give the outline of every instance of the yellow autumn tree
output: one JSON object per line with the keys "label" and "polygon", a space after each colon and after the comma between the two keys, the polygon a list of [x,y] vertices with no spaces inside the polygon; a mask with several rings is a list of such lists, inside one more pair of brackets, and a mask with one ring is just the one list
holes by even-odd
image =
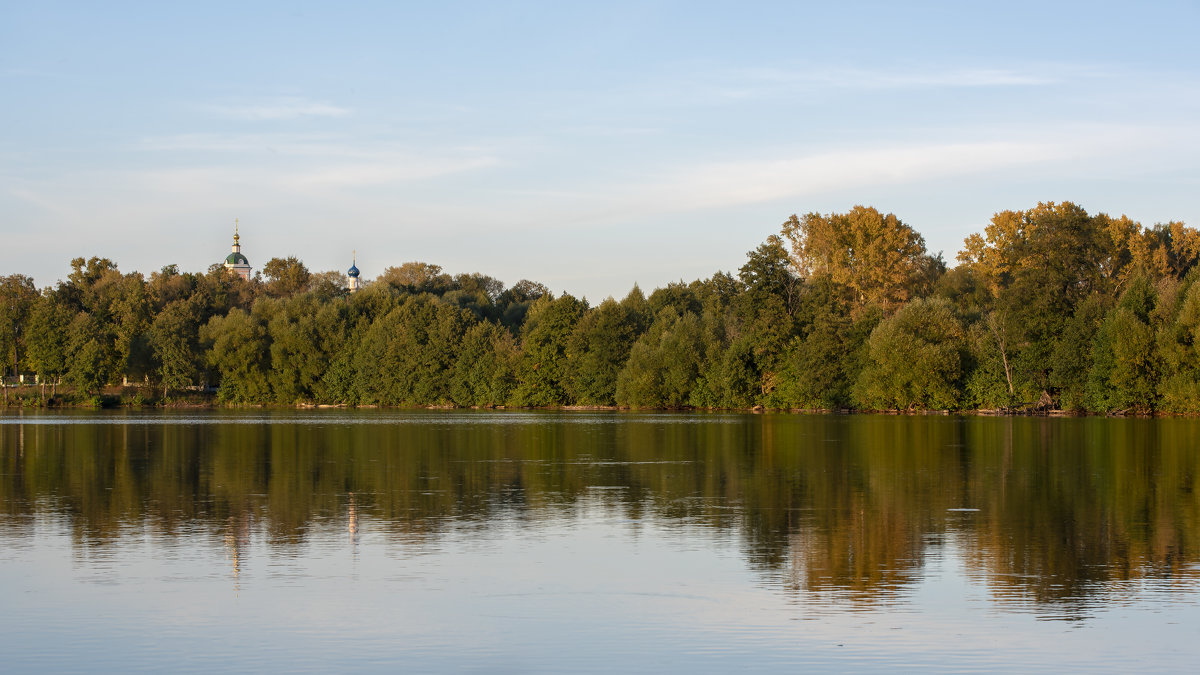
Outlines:
{"label": "yellow autumn tree", "polygon": [[782,234],[790,242],[792,262],[799,276],[806,279],[826,277],[850,290],[857,308],[875,304],[889,312],[924,292],[945,267],[939,256],[928,256],[922,236],[893,214],[882,214],[877,209],[859,205],[844,213],[794,215],[783,225]]}

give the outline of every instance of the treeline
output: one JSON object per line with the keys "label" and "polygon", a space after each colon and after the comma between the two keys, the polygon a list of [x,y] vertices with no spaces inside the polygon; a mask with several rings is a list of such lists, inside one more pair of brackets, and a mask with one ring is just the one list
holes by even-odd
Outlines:
{"label": "treeline", "polygon": [[922,236],[895,216],[861,206],[844,213],[795,215],[753,252],[736,274],[719,272],[707,279],[669,284],[646,295],[636,285],[623,300],[607,299],[596,305],[524,279],[511,287],[483,274],[446,275],[436,264],[410,263],[388,269],[364,289],[349,295],[340,272],[311,273],[295,258],[273,258],[251,282],[215,266],[204,274],[182,273],[171,265],[149,276],[121,273],[109,259],[75,259],[68,279],[39,292],[22,274],[0,278],[0,341],[6,373],[31,372],[53,389],[61,380],[78,392],[97,394],[108,383],[147,383],[163,394],[207,383],[219,386],[219,399],[232,403],[497,406],[616,405],[647,408],[920,409],[1018,409],[1037,405],[1092,412],[1200,412],[1200,232],[1177,222],[1146,227],[1123,216],[1091,215],[1073,203],[1045,203],[1029,210],[998,212],[984,232],[968,236],[954,268],[927,252]]}

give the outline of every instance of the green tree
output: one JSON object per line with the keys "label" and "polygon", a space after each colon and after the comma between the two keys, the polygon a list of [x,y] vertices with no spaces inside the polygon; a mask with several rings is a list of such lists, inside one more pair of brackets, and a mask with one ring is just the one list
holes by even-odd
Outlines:
{"label": "green tree", "polygon": [[117,371],[118,356],[113,348],[111,338],[101,330],[98,319],[85,312],[80,312],[71,320],[67,330],[67,363],[66,380],[80,392],[85,394],[100,395],[103,387],[111,382]]}
{"label": "green tree", "polygon": [[268,279],[267,292],[275,297],[289,297],[307,290],[312,276],[306,266],[296,256],[289,256],[285,258],[272,258],[264,265],[262,273]]}
{"label": "green tree", "polygon": [[1025,211],[1006,211],[997,213],[983,235],[970,235],[959,257],[963,264],[971,268],[993,296],[995,309],[1003,310],[1011,324],[1019,329],[1015,335],[1012,366],[1019,397],[1022,386],[1034,393],[1053,388],[1051,369],[1055,349],[1078,306],[1093,294],[1105,296],[1114,292],[1121,278],[1123,256],[1110,231],[1112,220],[1102,215],[1094,217],[1075,204],[1049,202]]}
{"label": "green tree", "polygon": [[519,331],[532,304],[542,297],[550,295],[549,289],[543,284],[525,279],[522,279],[503,292],[497,302],[497,307],[501,315],[501,323],[514,332]]}
{"label": "green tree", "polygon": [[[1093,351],[1096,338],[1111,302],[1109,298],[1099,294],[1094,294],[1079,305],[1069,322],[1065,325],[1052,355],[1050,384],[1058,397],[1059,406],[1065,410],[1081,411],[1087,408],[1087,389],[1094,358]],[[1027,387],[1022,390],[1025,402],[1031,401],[1038,394]]]}
{"label": "green tree", "polygon": [[459,406],[490,406],[503,405],[510,400],[517,385],[520,354],[516,341],[509,332],[496,324],[487,321],[472,325],[463,338],[455,365],[451,388],[452,399]]}
{"label": "green tree", "polygon": [[666,307],[670,307],[678,314],[691,313],[699,316],[704,309],[695,289],[681,281],[671,283],[652,292],[648,300],[651,312],[656,316]]}
{"label": "green tree", "polygon": [[332,299],[319,304],[315,314],[315,332],[316,350],[324,361],[318,365],[319,379],[312,384],[312,396],[318,403],[351,403],[355,401],[354,391],[353,357],[361,327],[366,321],[355,312],[352,305],[344,299]]}
{"label": "green tree", "polygon": [[270,359],[271,367],[269,379],[276,402],[288,404],[316,399],[315,392],[330,360],[328,355],[322,348],[317,319],[318,305],[307,296],[299,296],[276,303],[260,301],[254,308],[265,319],[270,346]]}
{"label": "green tree", "polygon": [[1129,410],[1140,412],[1152,412],[1156,407],[1158,382],[1161,371],[1153,319],[1157,296],[1156,290],[1147,277],[1139,276],[1132,281],[1117,305],[1105,317],[1096,336],[1092,350],[1092,365],[1087,386],[1087,399],[1090,408],[1096,411]]}
{"label": "green tree", "polygon": [[29,316],[39,295],[31,277],[18,274],[0,277],[0,358],[3,358],[0,376],[7,374],[16,374],[19,367],[24,361],[22,355],[27,341],[26,336]]}
{"label": "green tree", "polygon": [[199,346],[198,323],[195,308],[186,300],[177,300],[168,304],[155,318],[149,330],[150,339],[155,359],[158,364],[158,379],[163,388],[163,397],[167,396],[171,388],[178,389],[194,384],[199,370],[199,363],[202,356]]}
{"label": "green tree", "polygon": [[689,404],[699,375],[703,348],[702,326],[698,317],[690,312],[680,315],[669,305],[660,311],[651,327],[632,347],[629,359],[617,378],[616,399],[618,404],[638,408],[678,408]]}
{"label": "green tree", "polygon": [[543,295],[531,306],[522,327],[521,336],[522,361],[520,371],[520,382],[514,394],[517,404],[527,406],[547,406],[562,405],[572,402],[567,390],[572,365],[568,362],[575,356],[567,351],[572,332],[586,309],[586,305],[567,293],[556,299],[551,295]]}
{"label": "green tree", "polygon": [[1196,282],[1192,273],[1178,294],[1179,299],[1158,335],[1158,349],[1165,377],[1161,385],[1161,409],[1173,412],[1200,412],[1200,284]]}
{"label": "green tree", "polygon": [[872,333],[869,340],[867,364],[860,376],[855,389],[856,399],[865,407],[875,409],[911,410],[918,409],[953,409],[959,406],[966,348],[964,331],[949,302],[937,298],[916,300],[904,306],[893,316],[882,321]]}
{"label": "green tree", "polygon": [[768,297],[778,297],[788,315],[795,311],[802,288],[802,282],[791,271],[792,265],[782,239],[778,236],[772,235],[756,249],[747,253],[747,262],[740,268],[738,276],[747,294],[761,302]]}
{"label": "green tree", "polygon": [[570,368],[566,384],[567,393],[574,402],[585,405],[612,405],[615,401],[617,375],[624,366],[634,342],[639,334],[639,317],[636,310],[609,298],[597,307],[586,312],[576,325],[568,340],[567,351],[570,357]]}
{"label": "green tree", "polygon": [[971,325],[967,332],[967,340],[973,365],[967,378],[965,403],[973,407],[994,409],[1013,406],[1021,400],[1029,398],[1023,383],[1015,381],[1013,361],[1015,351],[1016,331],[1004,311],[991,311],[982,316],[980,320]]}
{"label": "green tree", "polygon": [[26,364],[38,375],[38,380],[42,385],[43,395],[47,381],[53,382],[54,388],[51,395],[56,394],[57,383],[67,368],[67,345],[68,331],[72,317],[71,311],[58,301],[53,293],[46,292],[34,304],[30,314],[28,330],[26,336],[28,343],[26,354]]}
{"label": "green tree", "polygon": [[855,321],[851,318],[849,305],[842,290],[827,278],[806,285],[797,319],[801,334],[790,342],[784,356],[779,386],[769,401],[771,406],[788,408],[831,409],[851,407],[855,404],[851,391],[866,361],[868,338],[881,319],[881,308],[863,312]]}
{"label": "green tree", "polygon": [[451,401],[451,376],[460,342],[474,318],[469,312],[445,303],[431,295],[409,296],[402,304],[371,325],[364,336],[356,355],[355,367],[359,397],[363,402],[390,404],[439,404]]}
{"label": "green tree", "polygon": [[[118,356],[120,374],[135,381],[145,378],[155,366],[153,351],[148,333],[154,317],[152,303],[142,274],[132,273],[121,277],[109,301],[106,314],[110,317],[110,321],[113,344]],[[193,344],[195,331],[193,327],[192,338]]]}
{"label": "green tree", "polygon": [[207,345],[206,362],[216,369],[220,376],[218,396],[223,401],[239,403],[260,403],[271,399],[271,392],[267,375],[269,360],[269,347],[266,328],[262,321],[240,308],[234,308],[225,316],[215,316],[201,329],[200,338]]}

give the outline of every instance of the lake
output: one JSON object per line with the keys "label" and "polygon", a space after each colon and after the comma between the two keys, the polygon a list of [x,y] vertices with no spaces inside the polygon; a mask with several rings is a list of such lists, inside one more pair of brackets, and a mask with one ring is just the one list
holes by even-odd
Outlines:
{"label": "lake", "polygon": [[632,672],[826,671],[1182,671],[1200,662],[1200,420],[1185,419],[1022,418],[535,411],[257,410],[3,412],[0,423],[0,669],[9,672],[183,671]]}

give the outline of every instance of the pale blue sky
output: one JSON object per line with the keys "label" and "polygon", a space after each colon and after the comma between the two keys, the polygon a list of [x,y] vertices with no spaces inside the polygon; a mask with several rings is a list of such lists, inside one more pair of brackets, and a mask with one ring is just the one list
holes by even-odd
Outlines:
{"label": "pale blue sky", "polygon": [[171,263],[199,272],[228,253],[234,217],[241,219],[244,250],[256,269],[272,256],[298,255],[312,270],[347,269],[354,248],[365,277],[412,259],[440,264],[449,272],[484,272],[511,284],[524,276],[597,302],[606,296],[735,269],[792,213],[844,211],[859,203],[896,213],[952,262],[966,235],[981,230],[995,211],[1071,199],[1093,212],[1124,213],[1146,225],[1178,219],[1200,227],[1200,52],[1195,45],[1200,9],[1196,3],[755,3],[644,2],[322,3],[61,3],[0,1],[0,274],[29,273],[42,287],[66,276],[72,256],[103,255],[144,274]]}

